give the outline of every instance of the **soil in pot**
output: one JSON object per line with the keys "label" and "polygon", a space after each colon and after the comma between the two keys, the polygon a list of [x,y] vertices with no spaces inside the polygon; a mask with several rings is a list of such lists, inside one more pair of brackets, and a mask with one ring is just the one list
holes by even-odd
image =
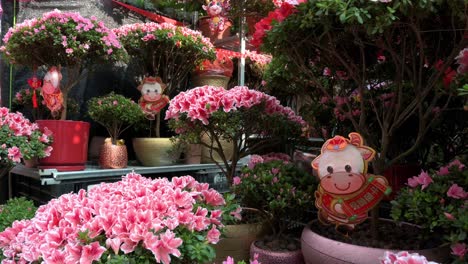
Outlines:
{"label": "soil in pot", "polygon": [[431,248],[435,248],[442,245],[441,237],[436,235],[435,235],[428,239],[424,239],[420,238],[421,229],[414,225],[400,225],[396,222],[380,220],[378,224],[378,238],[374,240],[371,231],[371,223],[369,219],[361,224],[356,226],[354,230],[350,231],[342,229],[336,230],[334,225],[328,225],[328,226],[318,223],[314,225],[310,225],[311,230],[319,235],[336,241],[366,247],[389,249],[399,249],[418,250]]}
{"label": "soil in pot", "polygon": [[300,242],[298,238],[290,237],[283,237],[279,238],[271,235],[265,237],[261,240],[256,241],[255,244],[258,247],[262,249],[278,252],[294,251],[300,249]]}

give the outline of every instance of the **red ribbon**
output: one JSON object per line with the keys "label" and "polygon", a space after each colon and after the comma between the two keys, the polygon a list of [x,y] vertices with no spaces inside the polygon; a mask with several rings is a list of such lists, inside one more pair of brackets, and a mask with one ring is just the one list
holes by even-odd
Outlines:
{"label": "red ribbon", "polygon": [[168,23],[173,24],[179,26],[183,26],[184,24],[176,20],[165,17],[148,11],[123,3],[119,1],[113,0],[113,2],[128,9],[146,17],[150,19],[159,23]]}
{"label": "red ribbon", "polygon": [[42,81],[39,79],[37,77],[34,72],[34,74],[33,77],[29,78],[27,81],[29,85],[32,89],[33,91],[32,100],[33,104],[33,108],[37,108],[38,106],[37,100],[36,89],[42,86]]}

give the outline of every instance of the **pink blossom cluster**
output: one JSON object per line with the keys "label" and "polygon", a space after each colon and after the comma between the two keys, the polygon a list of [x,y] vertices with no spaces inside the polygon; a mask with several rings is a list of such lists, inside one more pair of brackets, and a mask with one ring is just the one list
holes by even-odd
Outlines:
{"label": "pink blossom cluster", "polygon": [[[430,184],[434,182],[432,177],[426,172],[422,171],[418,176],[414,176],[408,179],[408,185],[413,188],[417,187],[417,186],[421,185],[421,190],[423,190],[429,186]],[[447,196],[456,199],[468,199],[468,193],[462,188],[464,187],[459,186],[454,182],[447,191]],[[438,176],[436,177],[440,177],[450,174],[449,169],[453,167],[461,171],[465,169],[465,165],[458,160],[454,160],[447,165],[440,168],[438,172]]]}
{"label": "pink blossom cluster", "polygon": [[457,60],[457,64],[459,64],[459,68],[458,66],[457,71],[459,74],[464,74],[468,73],[468,48],[464,48],[455,59]]}
{"label": "pink blossom cluster", "polygon": [[[209,187],[207,183],[199,183],[192,176],[174,177],[170,182],[167,178],[149,179],[135,173],[128,173],[121,181],[113,183],[102,183],[89,191],[81,190],[77,193],[65,194],[40,207],[32,220],[15,221],[11,227],[0,233],[0,246],[6,259],[2,263],[28,263],[42,260],[42,263],[74,263],[89,264],[100,259],[104,252],[108,254],[130,254],[140,247],[151,251],[156,263],[171,263],[171,256],[181,257],[180,249],[186,242],[176,235],[182,230],[189,230],[193,236],[202,236],[206,239],[203,243],[217,243],[220,237],[221,218],[222,210],[225,201],[222,195]],[[90,242],[84,242],[78,235],[86,231]]]}
{"label": "pink blossom cluster", "polygon": [[0,143],[0,164],[7,163],[19,163],[23,157],[31,158],[30,154],[31,150],[30,145],[37,141],[43,149],[35,151],[42,151],[45,153],[40,157],[49,157],[53,147],[47,145],[50,143],[50,137],[52,134],[50,130],[44,127],[44,132],[41,131],[36,123],[32,123],[19,112],[10,112],[8,108],[4,107],[0,107],[0,139],[5,139],[5,141]]}
{"label": "pink blossom cluster", "polygon": [[257,51],[253,51],[247,50],[245,54],[245,57],[248,58],[254,62],[257,63],[262,66],[266,65],[270,63],[272,59],[272,57],[271,55],[258,53]]}
{"label": "pink blossom cluster", "polygon": [[167,35],[170,39],[175,36],[179,33],[186,37],[190,37],[193,42],[201,42],[204,46],[202,49],[206,52],[209,50],[215,49],[209,38],[204,37],[199,31],[192,30],[186,27],[177,26],[169,23],[158,23],[151,22],[147,23],[139,23],[123,25],[123,26],[112,30],[119,38],[127,36],[136,32],[141,32],[145,35],[141,39],[146,42],[156,39],[154,32],[161,31],[167,31]]}
{"label": "pink blossom cluster", "polygon": [[459,257],[461,261],[464,257],[468,252],[468,248],[466,244],[464,243],[457,243],[453,245],[451,245],[451,253],[454,255]]}
{"label": "pink blossom cluster", "polygon": [[284,3],[287,3],[291,5],[297,5],[301,3],[306,2],[306,0],[273,0],[273,4],[278,8],[282,6],[281,5]]}
{"label": "pink blossom cluster", "polygon": [[425,256],[420,255],[417,253],[410,253],[406,251],[401,251],[397,253],[389,252],[391,251],[386,251],[384,255],[380,260],[380,264],[437,264],[436,262],[428,261]]}
{"label": "pink blossom cluster", "polygon": [[[236,263],[233,257],[229,256],[228,256],[226,260],[221,263],[224,264],[234,264]],[[248,263],[253,264],[260,264],[262,263],[258,261],[258,257],[259,257],[258,253],[255,253],[254,256],[254,258]],[[240,263],[239,261],[238,263]]]}
{"label": "pink blossom cluster", "polygon": [[[111,30],[104,26],[102,21],[97,21],[94,16],[90,19],[82,17],[79,13],[71,12],[65,12],[63,13],[59,10],[55,9],[55,10],[43,14],[42,18],[26,20],[9,29],[3,39],[4,44],[7,44],[13,34],[17,33],[21,33],[25,35],[29,35],[48,34],[48,30],[46,26],[54,24],[58,26],[62,24],[72,23],[76,25],[75,28],[76,31],[73,37],[63,35],[61,44],[63,45],[67,54],[71,54],[76,51],[76,47],[70,43],[72,41],[77,44],[76,36],[85,32],[93,30],[101,34],[102,36],[100,40],[103,42],[106,47],[108,55],[112,53],[114,48],[120,49],[121,45],[116,36]],[[89,43],[79,43],[78,48],[80,52],[85,53],[89,48]],[[5,50],[5,46],[2,46],[2,51]]]}
{"label": "pink blossom cluster", "polygon": [[276,98],[259,91],[243,86],[237,86],[229,90],[224,89],[223,87],[207,86],[202,86],[180,93],[170,101],[170,105],[166,113],[165,119],[178,119],[181,114],[186,113],[188,118],[192,121],[200,120],[205,126],[210,123],[209,119],[212,114],[217,111],[231,112],[242,108],[247,109],[260,104],[265,103],[265,113],[270,115],[275,114],[280,114],[286,116],[289,120],[305,126],[305,122],[300,116],[296,115],[291,108],[282,106]]}
{"label": "pink blossom cluster", "polygon": [[261,155],[252,155],[248,163],[248,167],[252,169],[254,168],[256,164],[269,162],[275,160],[283,161],[284,164],[291,162],[291,158],[288,154],[282,153],[267,153],[269,154]]}

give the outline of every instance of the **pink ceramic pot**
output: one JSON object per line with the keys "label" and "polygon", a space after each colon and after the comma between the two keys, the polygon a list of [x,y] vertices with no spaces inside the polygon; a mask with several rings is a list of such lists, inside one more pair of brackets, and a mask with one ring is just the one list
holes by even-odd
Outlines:
{"label": "pink ceramic pot", "polygon": [[250,256],[252,260],[255,254],[258,254],[258,260],[260,263],[271,264],[303,264],[304,262],[302,253],[300,249],[293,251],[285,251],[279,252],[267,250],[260,248],[255,245],[256,241],[254,241],[250,247]]}
{"label": "pink ceramic pot", "polygon": [[[303,230],[301,238],[301,245],[304,258],[306,264],[351,264],[374,264],[379,263],[379,258],[383,257],[385,252],[389,250],[387,249],[363,247],[332,240],[314,233],[307,225]],[[418,253],[425,256],[429,261],[433,261],[443,263],[449,259],[449,251],[448,247],[440,247],[438,248],[414,251],[402,249],[400,250],[391,250],[392,252],[407,251],[411,253]],[[315,221],[310,224],[319,224]]]}

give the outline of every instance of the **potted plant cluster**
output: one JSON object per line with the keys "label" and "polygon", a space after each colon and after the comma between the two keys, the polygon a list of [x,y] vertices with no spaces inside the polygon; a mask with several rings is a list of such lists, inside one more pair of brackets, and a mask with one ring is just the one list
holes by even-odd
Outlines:
{"label": "potted plant cluster", "polygon": [[[87,159],[87,146],[89,134],[89,123],[64,121],[67,117],[67,105],[69,92],[84,76],[93,65],[97,63],[121,61],[126,59],[126,53],[114,33],[95,18],[87,19],[77,13],[63,12],[56,10],[44,14],[39,18],[28,20],[18,24],[8,30],[3,39],[1,50],[10,63],[28,66],[34,70],[42,66],[46,66],[47,72],[40,92],[45,99],[47,107],[53,112],[54,118],[62,121],[47,120],[38,122],[42,126],[47,126],[55,133],[54,154],[46,159],[41,160],[42,167],[52,167],[62,170],[75,170],[84,169],[84,164]],[[62,85],[62,69],[66,72],[66,81]]]}
{"label": "potted plant cluster", "polygon": [[45,127],[41,128],[35,123],[30,122],[22,113],[16,112],[12,112],[7,108],[1,106],[0,111],[0,180],[1,192],[0,201],[6,201],[8,194],[8,173],[11,168],[22,161],[34,166],[34,160],[46,157],[50,155],[53,149],[51,145],[53,141],[51,131]]}
{"label": "potted plant cluster", "polygon": [[214,61],[206,60],[196,67],[192,74],[192,82],[193,87],[197,87],[207,85],[224,87],[227,90],[229,81],[233,74],[234,66],[232,59],[225,53],[217,51],[216,55],[216,59]]}
{"label": "potted plant cluster", "polygon": [[[160,87],[166,86],[158,92],[169,99],[178,92],[185,89],[184,84],[188,75],[196,66],[206,59],[215,59],[215,51],[209,39],[202,36],[200,32],[192,30],[188,28],[165,23],[160,24],[154,23],[147,23],[143,24],[135,24],[125,25],[114,30],[123,45],[133,60],[137,78],[144,81],[144,77],[161,78]],[[133,143],[136,154],[140,161],[145,161],[144,166],[154,166],[162,165],[158,159],[152,159],[145,156],[145,153],[153,153],[164,146],[167,149],[160,152],[165,155],[171,146],[169,138],[161,138],[160,127],[160,113],[165,111],[165,106],[154,115],[156,120],[148,122],[149,124],[150,137],[152,133],[156,138],[134,138]]]}
{"label": "potted plant cluster", "polygon": [[309,174],[296,167],[287,154],[273,153],[263,156],[252,155],[248,164],[242,168],[241,175],[234,178],[232,188],[242,206],[254,208],[259,210],[269,233],[258,241],[253,241],[250,248],[251,256],[258,254],[258,260],[263,263],[272,263],[277,260],[286,263],[304,263],[300,246],[299,234],[294,235],[291,227],[298,223],[307,222],[309,210],[313,205],[315,200],[314,193],[317,186],[317,180]]}
{"label": "potted plant cluster", "polygon": [[150,179],[134,173],[129,173],[121,181],[113,183],[102,183],[89,191],[81,190],[77,193],[65,194],[40,207],[33,219],[14,222],[12,226],[0,233],[0,247],[7,261],[59,263],[63,262],[78,263],[154,263],[208,263],[215,255],[211,245],[217,243],[220,237],[224,220],[233,208],[217,191],[209,188],[208,184],[200,183],[190,176],[175,177],[170,180],[166,178]]}
{"label": "potted plant cluster", "polygon": [[[199,143],[208,148],[209,155],[225,174],[230,185],[232,184],[239,159],[249,154],[257,153],[264,148],[279,142],[291,142],[301,136],[301,132],[304,122],[301,117],[296,115],[290,108],[282,106],[277,99],[264,93],[239,86],[227,90],[221,87],[207,86],[202,86],[180,93],[172,99],[166,115],[170,128],[174,130],[182,140],[191,143]],[[252,144],[246,144],[248,138],[253,135],[260,135],[259,140]],[[231,157],[224,152],[226,148],[232,149]],[[220,159],[220,163],[214,158],[216,153]],[[228,145],[222,144],[222,140],[226,140]],[[201,140],[205,136],[209,140]]]}
{"label": "potted plant cluster", "polygon": [[[467,236],[468,232],[468,211],[465,209],[468,204],[468,194],[465,189],[468,185],[468,171],[465,165],[458,160],[456,160],[434,171],[423,171],[418,175],[413,177],[408,180],[408,186],[401,190],[396,199],[391,202],[392,206],[391,215],[394,220],[408,222],[416,224],[420,226],[422,239],[428,241],[438,238],[440,244],[445,243],[450,243],[454,263],[466,263],[468,260]],[[435,234],[444,234],[440,237]]]}
{"label": "potted plant cluster", "polygon": [[88,114],[96,122],[105,127],[110,137],[106,139],[104,145],[101,146],[100,152],[99,163],[100,167],[105,169],[126,168],[128,161],[128,156],[127,149],[124,142],[120,137],[122,133],[136,123],[144,120],[144,115],[139,106],[132,100],[121,95],[111,92],[110,94],[100,97],[93,97],[88,103]]}

